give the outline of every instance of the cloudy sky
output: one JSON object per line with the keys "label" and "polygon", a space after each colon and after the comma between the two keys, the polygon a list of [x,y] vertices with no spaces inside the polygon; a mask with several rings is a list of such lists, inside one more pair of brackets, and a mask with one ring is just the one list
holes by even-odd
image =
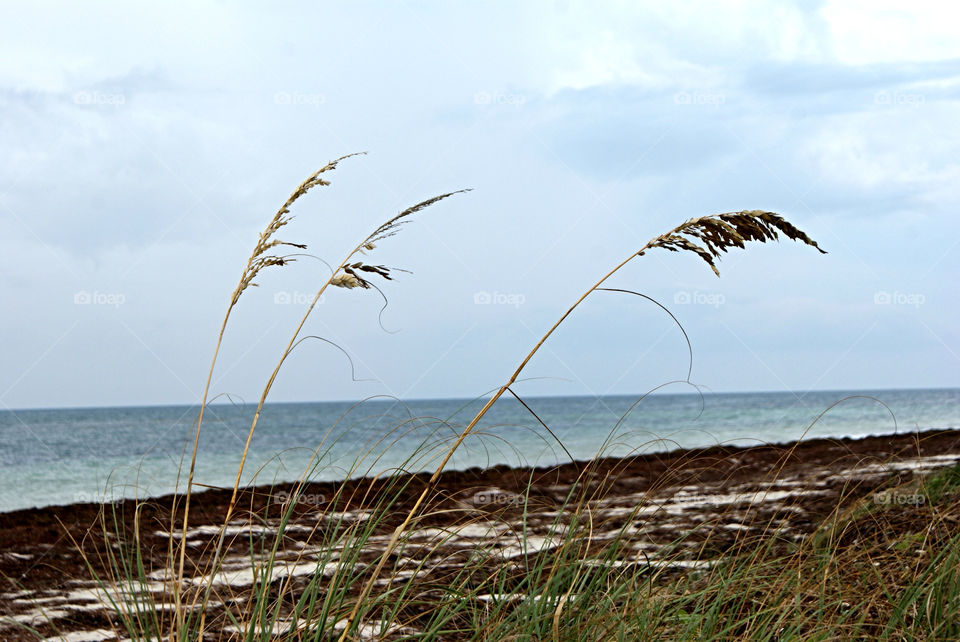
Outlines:
{"label": "cloudy sky", "polygon": [[[330,159],[361,150],[329,176],[333,183],[299,200],[281,238],[309,244],[309,252],[334,262],[383,220],[426,197],[459,188],[474,189],[433,207],[376,251],[376,261],[410,270],[383,288],[390,301],[379,325],[377,293],[339,290],[327,294],[306,329],[341,345],[354,359],[357,382],[344,355],[323,342],[303,343],[281,372],[272,400],[354,399],[382,393],[405,398],[478,396],[502,383],[544,331],[596,279],[648,240],[692,216],[742,209],[775,210],[809,233],[829,254],[789,242],[754,246],[723,259],[719,280],[695,256],[653,252],[633,262],[614,282],[657,298],[676,314],[694,342],[693,380],[716,391],[960,386],[958,271],[960,183],[960,16],[950,4],[865,2],[694,4],[560,1],[537,3],[161,3],[4,3],[0,32],[0,302],[0,408],[190,403],[199,398],[223,312],[259,231],[297,184]],[[637,298],[601,292],[571,318],[527,369],[526,394],[635,393],[687,374],[684,338],[663,311]],[[212,391],[255,400],[312,294],[328,275],[322,262],[307,258],[264,274],[234,310]]]}

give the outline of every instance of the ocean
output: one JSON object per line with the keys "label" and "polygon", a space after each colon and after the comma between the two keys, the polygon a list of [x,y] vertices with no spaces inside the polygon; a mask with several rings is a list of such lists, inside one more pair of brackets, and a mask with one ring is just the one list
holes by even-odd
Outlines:
{"label": "ocean", "polygon": [[[551,430],[552,436],[529,411],[513,398],[502,398],[454,456],[447,468],[548,465],[570,460],[717,445],[750,445],[819,437],[855,437],[940,428],[960,428],[960,389],[829,391],[795,393],[655,394],[638,402],[635,396],[525,398],[528,405]],[[0,512],[32,507],[161,495],[183,489],[189,463],[197,406],[0,410]],[[242,482],[267,484],[301,479],[328,481],[401,469],[407,471],[432,470],[458,432],[481,407],[485,400],[421,400],[402,402],[380,398],[359,402],[267,403],[252,441]],[[194,482],[213,487],[232,486],[255,407],[218,404],[207,408],[200,441]]]}

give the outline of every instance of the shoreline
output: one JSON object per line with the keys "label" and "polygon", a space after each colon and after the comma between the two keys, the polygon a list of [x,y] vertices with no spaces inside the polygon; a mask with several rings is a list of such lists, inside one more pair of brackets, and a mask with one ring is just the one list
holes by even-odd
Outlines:
{"label": "shoreline", "polygon": [[[488,547],[506,564],[553,548],[557,519],[567,514],[569,495],[582,491],[595,526],[598,546],[617,533],[628,533],[620,564],[661,564],[681,573],[703,562],[695,553],[697,545],[721,552],[744,538],[769,535],[771,525],[786,540],[796,541],[811,534],[835,509],[869,499],[938,468],[960,463],[960,430],[952,429],[844,439],[818,438],[776,445],[720,446],[578,462],[538,468],[493,467],[443,471],[409,537],[443,561],[429,570],[439,579],[452,572],[464,550]],[[276,563],[278,576],[302,579],[318,571],[317,562],[329,549],[323,534],[333,527],[363,524],[377,507],[373,499],[388,491],[395,500],[376,526],[358,558],[357,569],[371,566],[430,478],[428,473],[405,473],[392,478],[360,478],[337,482],[313,482],[303,485],[282,538],[278,536],[280,507],[286,507],[296,483],[241,488],[221,572],[209,578],[199,571],[226,512],[231,490],[206,490],[193,494],[187,543],[194,572],[189,582],[212,582],[217,590],[232,594],[250,590],[249,549],[252,542],[282,541]],[[42,631],[85,631],[116,628],[117,620],[105,607],[86,561],[101,571],[97,561],[115,545],[115,535],[98,529],[101,504],[70,504],[0,513],[0,615]],[[107,505],[108,522],[116,515],[126,531],[133,533],[129,517],[137,512],[147,574],[162,597],[166,554],[183,537],[170,513],[174,494],[145,500],[125,500]],[[22,631],[0,620],[0,638],[17,640]],[[692,548],[679,550],[673,544],[680,535]],[[657,560],[669,549],[673,557]]]}
{"label": "shoreline", "polygon": [[[759,441],[752,445],[722,444],[689,448],[679,447],[668,450],[649,451],[642,454],[622,457],[618,456],[601,457],[594,459],[577,459],[552,465],[522,466],[507,464],[498,464],[486,467],[448,468],[444,470],[443,475],[489,470],[536,471],[558,470],[571,466],[585,466],[592,463],[650,459],[675,458],[686,456],[705,456],[715,452],[741,451],[760,448],[793,449],[809,444],[830,443],[853,443],[868,440],[915,438],[936,434],[954,432],[960,435],[960,426],[943,428],[933,428],[910,432],[873,433],[864,435],[821,436],[776,442]],[[184,492],[136,497],[122,497],[103,502],[73,502],[52,504],[7,510],[0,510],[0,519],[39,512],[86,507],[100,507],[104,505],[135,505],[139,503],[172,503],[174,499],[186,497]],[[328,486],[368,481],[379,478],[370,474],[339,479],[306,482],[305,487]],[[239,486],[239,493],[264,492],[272,488],[299,484],[300,480],[294,479],[269,484],[259,483]],[[194,486],[201,488],[190,495],[195,498],[211,493],[232,493],[232,487],[214,487],[194,482]],[[400,473],[414,477],[433,474],[431,470]],[[743,437],[730,441],[745,441],[752,438]]]}

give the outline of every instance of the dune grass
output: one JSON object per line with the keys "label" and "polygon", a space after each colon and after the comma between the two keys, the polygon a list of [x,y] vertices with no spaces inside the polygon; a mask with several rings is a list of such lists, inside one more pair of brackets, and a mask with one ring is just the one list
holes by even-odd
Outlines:
{"label": "dune grass", "polygon": [[[230,525],[228,555],[217,576],[191,576],[193,591],[212,586],[205,629],[216,639],[257,640],[328,640],[343,636],[349,614],[357,612],[347,639],[579,640],[700,639],[955,639],[960,633],[960,489],[952,468],[883,489],[883,496],[915,498],[909,504],[882,500],[853,486],[845,489],[831,515],[801,539],[779,532],[776,518],[747,533],[722,538],[715,527],[741,517],[728,507],[712,519],[645,553],[633,524],[654,520],[644,510],[650,505],[641,499],[623,515],[604,514],[598,507],[618,478],[617,469],[597,469],[587,461],[576,484],[555,500],[545,499],[536,492],[544,484],[535,471],[503,503],[451,508],[448,503],[429,501],[413,527],[403,532],[379,577],[371,572],[417,487],[429,479],[425,476],[390,474],[341,489],[323,501],[323,521],[303,522],[301,513],[318,508],[300,483],[275,488],[272,500]],[[158,575],[139,552],[138,534],[119,516],[103,526],[124,544],[105,561],[114,572],[100,582],[129,639],[166,639],[176,619],[151,587]],[[190,559],[214,555],[215,538],[192,550]],[[471,529],[489,533],[466,546],[459,535]],[[682,465],[662,478],[664,486],[683,473]],[[239,573],[250,576],[247,582],[217,581]],[[198,640],[198,617],[184,617]],[[372,580],[376,589],[362,596],[361,585]],[[534,516],[552,515],[548,523],[532,524]],[[428,460],[438,457],[435,448],[419,454]],[[916,501],[935,488],[935,499]]]}
{"label": "dune grass", "polygon": [[[912,492],[925,500],[905,506],[845,492],[829,520],[800,540],[782,535],[774,518],[757,534],[695,537],[685,531],[648,552],[638,545],[635,523],[647,519],[642,498],[632,507],[599,516],[597,508],[618,479],[616,469],[599,472],[588,461],[562,497],[542,498],[534,470],[518,491],[489,497],[481,508],[450,497],[438,483],[454,453],[473,437],[488,410],[513,387],[527,364],[560,325],[589,297],[599,291],[630,292],[603,286],[627,263],[655,249],[694,252],[718,275],[716,262],[725,251],[784,237],[822,250],[803,232],[773,212],[745,211],[694,218],[651,240],[607,272],[565,311],[470,422],[455,426],[437,419],[437,431],[397,470],[376,476],[376,450],[410,427],[401,424],[358,458],[350,473],[374,473],[364,484],[346,485],[321,501],[303,492],[315,469],[305,471],[300,482],[279,487],[265,503],[246,499],[241,483],[250,441],[282,365],[304,338],[303,327],[327,287],[373,290],[375,278],[391,280],[392,270],[365,258],[420,211],[459,192],[429,198],[389,219],[346,253],[319,288],[270,374],[256,407],[222,524],[212,537],[203,538],[192,525],[191,508],[197,452],[212,376],[232,311],[262,269],[287,264],[297,255],[272,254],[278,249],[306,247],[273,238],[291,220],[290,209],[305,192],[322,185],[345,156],[320,169],[297,188],[262,232],[229,302],[215,345],[186,470],[185,491],[172,507],[167,552],[158,559],[143,551],[140,515],[121,515],[116,505],[102,511],[101,530],[108,535],[99,557],[88,565],[123,637],[135,640],[302,640],[405,639],[432,640],[838,639],[865,638],[950,639],[960,636],[960,550],[956,526],[960,511],[960,468],[924,479]],[[321,511],[323,518],[306,527],[300,515],[305,509]],[[330,445],[321,444],[316,453],[317,466]],[[464,533],[483,534],[464,546]],[[403,474],[428,467],[432,475]]]}

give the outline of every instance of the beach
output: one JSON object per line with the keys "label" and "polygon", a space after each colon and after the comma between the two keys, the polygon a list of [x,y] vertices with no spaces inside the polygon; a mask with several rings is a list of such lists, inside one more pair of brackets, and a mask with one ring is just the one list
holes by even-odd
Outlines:
{"label": "beach", "polygon": [[[239,634],[222,615],[260,581],[251,570],[251,551],[273,550],[270,579],[276,590],[295,599],[313,576],[330,576],[342,569],[348,553],[329,534],[357,532],[375,511],[379,515],[349,565],[378,591],[408,583],[425,588],[449,582],[477,551],[485,551],[483,567],[516,567],[557,547],[572,514],[591,522],[578,554],[583,565],[606,564],[665,576],[698,572],[727,551],[759,538],[773,538],[787,544],[809,537],[827,520],[860,503],[883,504],[889,511],[922,511],[923,495],[898,492],[917,477],[960,462],[960,430],[937,430],[853,439],[818,439],[774,446],[706,448],[573,463],[537,469],[504,467],[444,472],[427,494],[427,499],[378,577],[371,577],[374,565],[430,478],[424,473],[382,478],[243,489],[226,530],[227,544],[219,573],[203,575],[229,505],[229,490],[207,490],[192,495],[188,530],[186,587],[213,586],[207,617],[220,640]],[[109,558],[124,549],[117,540],[133,534],[135,512],[146,580],[140,589],[153,593],[157,603],[169,602],[167,555],[183,538],[179,522],[171,519],[172,495],[139,502],[127,500],[106,505],[78,504],[0,513],[1,638],[8,640],[36,639],[38,635],[75,640],[126,639],[120,619],[108,606],[111,581],[94,582],[91,569],[102,578],[111,577]],[[365,634],[372,638],[415,634],[419,617],[412,612],[402,628]],[[520,589],[472,596],[497,603],[525,598]],[[387,494],[395,499],[386,511],[376,498]],[[290,515],[279,541],[276,537],[284,511]],[[618,548],[613,556],[605,544],[616,540]]]}

